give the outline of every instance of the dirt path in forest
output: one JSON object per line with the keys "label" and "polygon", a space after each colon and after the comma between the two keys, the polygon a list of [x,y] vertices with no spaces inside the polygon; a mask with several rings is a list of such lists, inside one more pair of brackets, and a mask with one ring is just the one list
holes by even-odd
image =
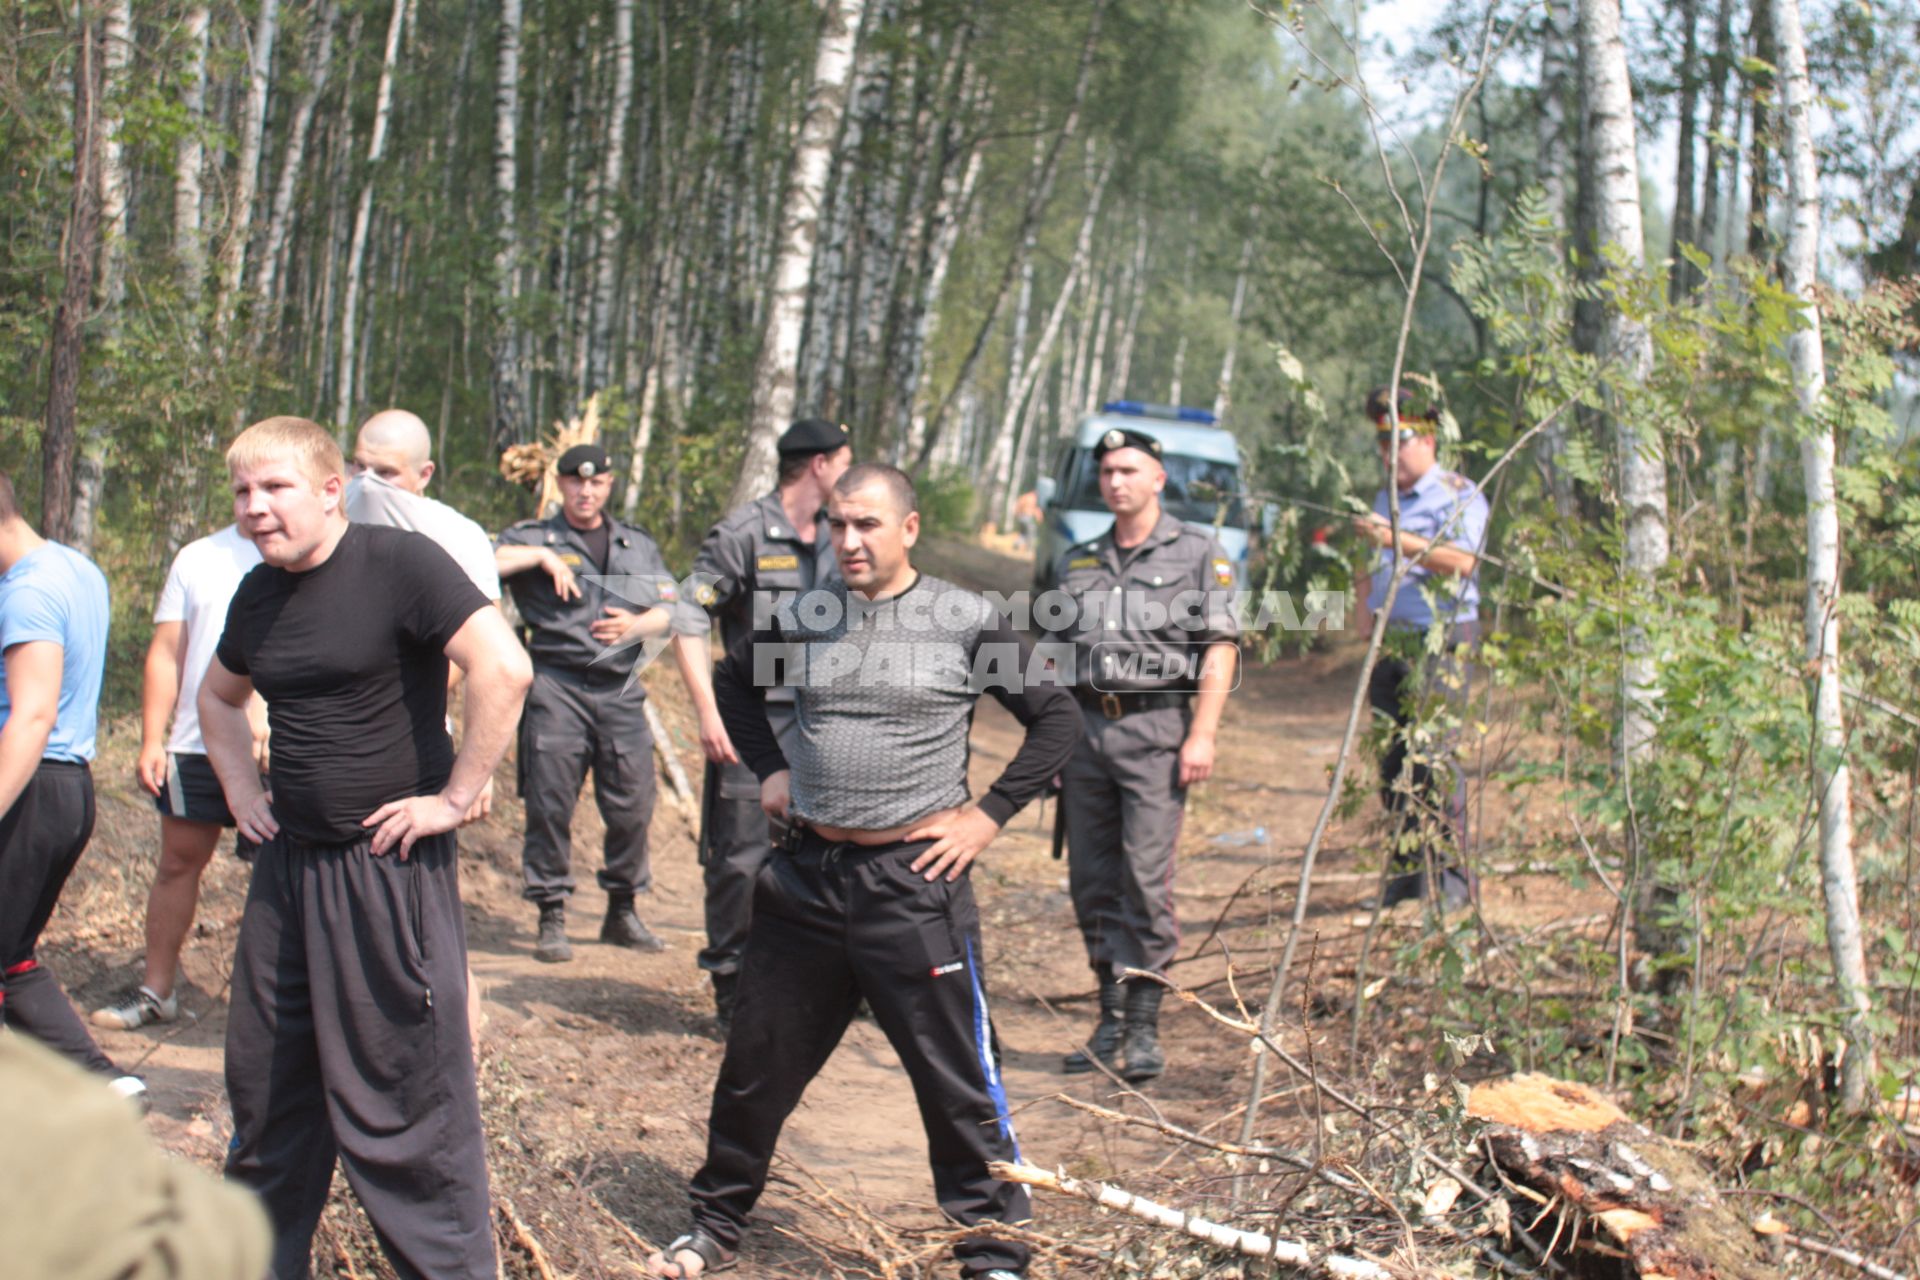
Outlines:
{"label": "dirt path in forest", "polygon": [[[684,1220],[684,1182],[701,1157],[709,1087],[719,1061],[708,988],[694,961],[704,933],[692,826],[664,788],[653,828],[656,887],[642,914],[672,945],[663,955],[638,955],[594,942],[604,899],[592,882],[601,823],[587,800],[576,814],[575,962],[551,967],[531,960],[534,911],[518,897],[519,807],[503,769],[502,805],[461,840],[471,962],[485,999],[481,1070],[500,1190],[512,1196],[563,1274],[629,1275],[638,1249],[627,1231],[657,1242],[675,1234]],[[1248,673],[1224,723],[1216,779],[1194,792],[1182,841],[1179,894],[1185,941],[1173,977],[1224,1002],[1226,966],[1216,932],[1243,973],[1263,967],[1283,939],[1299,856],[1317,812],[1351,695],[1350,659],[1317,655]],[[1060,1075],[1058,1061],[1091,1024],[1091,984],[1065,890],[1065,865],[1049,858],[1050,806],[1021,813],[976,866],[988,978],[1023,1150],[1031,1161],[1083,1173],[1146,1176],[1171,1150],[1158,1136],[1104,1125],[1047,1099],[1060,1091],[1091,1100],[1111,1097],[1112,1085]],[[903,1231],[937,1229],[917,1110],[894,1056],[874,1024],[857,1022],[792,1120],[744,1262],[748,1275],[829,1275],[831,1265],[774,1227],[787,1226],[818,1242],[856,1240],[862,1210]],[[225,852],[209,878],[200,927],[185,952],[188,1019],[169,1027],[102,1036],[108,1052],[148,1075],[155,1100],[154,1133],[175,1150],[216,1164],[228,1132],[221,1072],[226,977],[245,873]],[[83,1004],[109,993],[138,962],[137,908],[151,861],[152,813],[127,779],[128,731],[122,727],[101,765],[103,823],[74,896],[55,922],[48,944]],[[1246,1047],[1195,1010],[1169,1004],[1164,1029],[1171,1069],[1147,1091],[1169,1121],[1198,1127],[1228,1116],[1245,1093]],[[1326,929],[1313,963],[1331,969],[1358,947],[1351,904],[1371,889],[1334,832],[1313,916]],[[972,773],[977,795],[1018,747],[1019,726],[991,700],[983,700],[973,731]],[[657,668],[650,682],[696,785],[695,737],[676,679]],[[941,572],[982,581],[995,559],[973,549],[940,558]],[[1218,834],[1265,826],[1265,845],[1221,846]],[[1075,1210],[1044,1199],[1035,1204],[1039,1231]]]}

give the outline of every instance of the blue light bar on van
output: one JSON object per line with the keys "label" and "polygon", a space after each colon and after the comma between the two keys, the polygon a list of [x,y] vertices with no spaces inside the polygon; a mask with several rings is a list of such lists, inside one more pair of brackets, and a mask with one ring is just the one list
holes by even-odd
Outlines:
{"label": "blue light bar on van", "polygon": [[1217,416],[1209,410],[1191,407],[1163,405],[1129,400],[1107,402],[1101,406],[1101,412],[1213,425],[1217,423]]}

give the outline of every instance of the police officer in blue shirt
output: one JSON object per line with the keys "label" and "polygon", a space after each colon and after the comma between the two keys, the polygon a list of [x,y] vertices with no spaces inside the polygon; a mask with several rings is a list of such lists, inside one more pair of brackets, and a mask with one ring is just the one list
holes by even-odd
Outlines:
{"label": "police officer in blue shirt", "polygon": [[[1417,410],[1410,390],[1400,389],[1395,415],[1388,387],[1370,392],[1365,411],[1374,424],[1383,462],[1399,494],[1399,536],[1394,546],[1388,490],[1379,490],[1371,516],[1354,521],[1356,529],[1379,549],[1372,570],[1357,583],[1360,628],[1369,630],[1403,554],[1410,560],[1388,619],[1387,643],[1373,672],[1369,692],[1371,705],[1396,726],[1381,760],[1381,797],[1391,820],[1394,871],[1380,901],[1384,909],[1426,893],[1428,870],[1436,873],[1435,895],[1444,906],[1461,906],[1471,898],[1472,881],[1457,859],[1466,837],[1466,790],[1449,733],[1425,752],[1413,751],[1408,732],[1424,702],[1437,695],[1464,712],[1471,685],[1471,658],[1479,639],[1477,571],[1490,513],[1487,500],[1472,481],[1437,464],[1436,409]],[[1425,639],[1436,622],[1444,629],[1439,657],[1429,656]]]}

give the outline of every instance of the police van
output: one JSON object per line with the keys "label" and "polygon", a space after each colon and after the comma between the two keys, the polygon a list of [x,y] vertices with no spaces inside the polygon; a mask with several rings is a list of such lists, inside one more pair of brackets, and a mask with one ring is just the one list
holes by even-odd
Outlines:
{"label": "police van", "polygon": [[1040,477],[1035,490],[1042,517],[1035,540],[1035,589],[1049,590],[1057,560],[1069,546],[1099,536],[1114,521],[1101,496],[1094,447],[1104,433],[1116,427],[1144,431],[1163,445],[1167,483],[1160,497],[1164,508],[1178,518],[1217,537],[1244,582],[1250,543],[1248,514],[1242,495],[1243,455],[1234,437],[1207,410],[1118,400],[1085,417],[1057,458],[1051,474]]}

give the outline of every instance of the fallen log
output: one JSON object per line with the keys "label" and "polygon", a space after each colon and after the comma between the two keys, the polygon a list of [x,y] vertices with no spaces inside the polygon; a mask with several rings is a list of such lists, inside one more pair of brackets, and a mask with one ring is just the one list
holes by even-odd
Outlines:
{"label": "fallen log", "polygon": [[1483,1138],[1490,1159],[1507,1180],[1531,1191],[1544,1203],[1568,1205],[1589,1217],[1624,1253],[1638,1275],[1683,1280],[1755,1280],[1778,1273],[1766,1259],[1749,1223],[1720,1197],[1706,1169],[1689,1152],[1634,1123],[1610,1101],[1588,1087],[1536,1074],[1476,1085],[1469,1097],[1468,1114],[1487,1123]]}
{"label": "fallen log", "polygon": [[1227,1226],[1158,1203],[1105,1183],[1078,1179],[1022,1163],[990,1162],[989,1171],[996,1178],[1075,1196],[1162,1227],[1181,1232],[1226,1251],[1254,1258],[1266,1259],[1342,1280],[1392,1280],[1392,1273],[1381,1264],[1368,1260],[1318,1252],[1303,1243]]}

